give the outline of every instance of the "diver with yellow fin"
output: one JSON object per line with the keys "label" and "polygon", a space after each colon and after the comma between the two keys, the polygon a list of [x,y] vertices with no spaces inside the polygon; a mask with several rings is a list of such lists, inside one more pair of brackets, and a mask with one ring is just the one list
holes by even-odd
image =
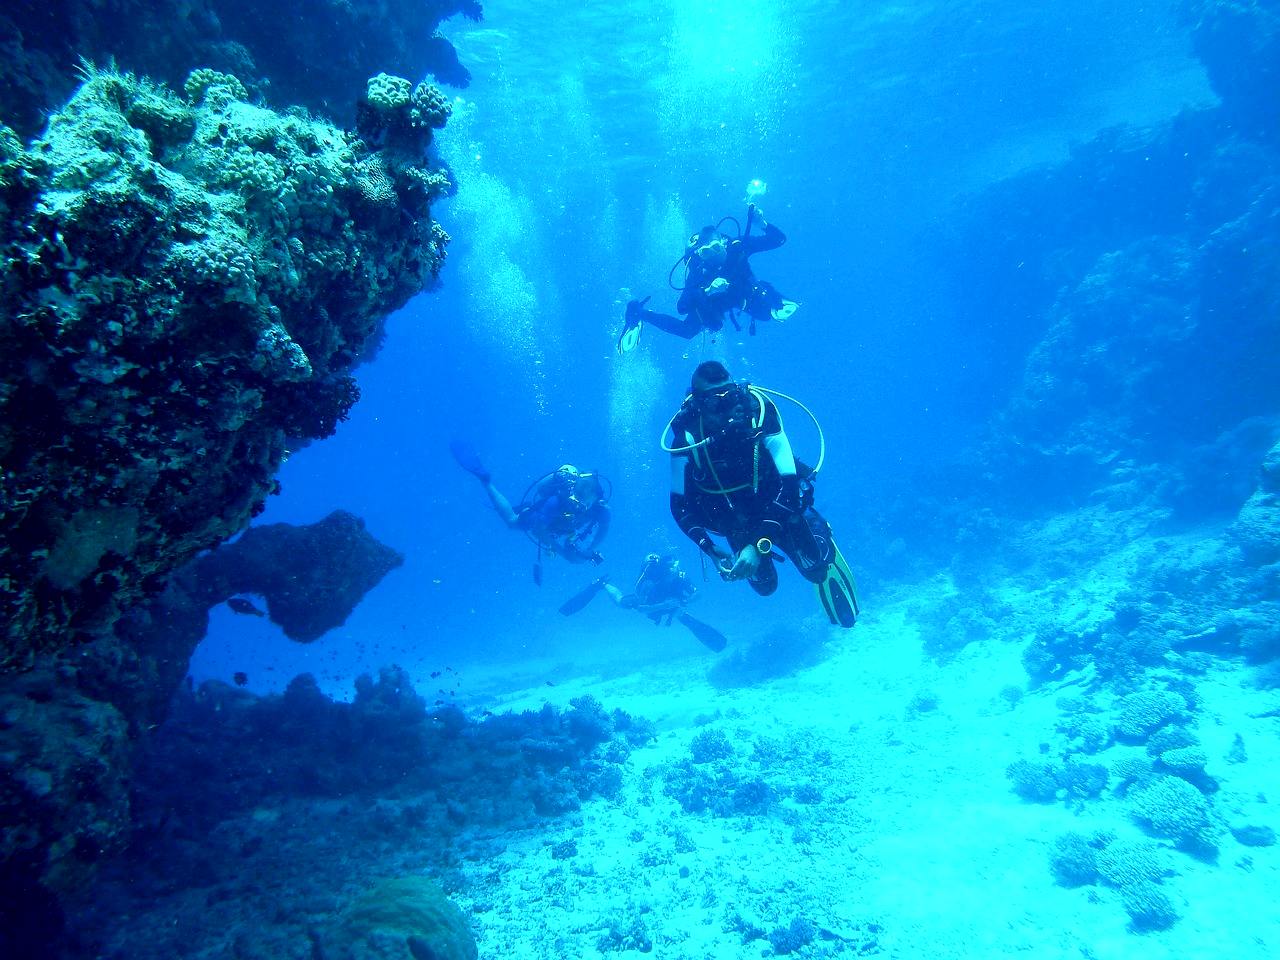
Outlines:
{"label": "diver with yellow fin", "polygon": [[[688,395],[663,432],[662,448],[671,455],[671,513],[682,530],[715,564],[726,581],[746,580],[760,596],[772,595],[778,585],[777,563],[788,557],[806,579],[814,583],[823,609],[832,623],[849,629],[855,625],[859,610],[856,582],[832,536],[831,526],[814,508],[813,483],[825,457],[824,440],[817,464],[811,468],[796,460],[772,396],[791,401],[813,418],[807,407],[788,396],[756,385],[736,382],[721,362],[707,361],[696,367]],[[718,544],[713,535],[726,539],[729,551]]]}
{"label": "diver with yellow fin", "polygon": [[[742,327],[739,317],[746,316],[749,333],[755,335],[757,321],[788,319],[799,305],[783,297],[771,283],[755,278],[749,260],[753,254],[778,248],[787,241],[784,232],[768,222],[753,201],[748,204],[745,228],[732,216],[726,216],[716,224],[707,225],[690,237],[683,255],[671,268],[667,284],[680,293],[676,306],[679,318],[647,309],[648,297],[626,303],[624,325],[618,340],[618,351],[624,354],[637,346],[644,323],[688,341],[704,330],[714,334],[724,328],[726,319],[739,331]],[[681,265],[686,268],[682,286],[675,286],[674,274]],[[751,182],[758,186],[755,193],[748,187],[749,202],[765,189],[761,181]],[[726,224],[733,224],[734,234],[724,231]],[[760,233],[751,232],[759,225]]]}

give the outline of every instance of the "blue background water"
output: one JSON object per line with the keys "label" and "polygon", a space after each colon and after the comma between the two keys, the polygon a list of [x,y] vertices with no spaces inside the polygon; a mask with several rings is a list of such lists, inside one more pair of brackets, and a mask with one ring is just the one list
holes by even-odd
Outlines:
{"label": "blue background water", "polygon": [[[1120,0],[1050,7],[1002,2],[872,4],[727,0],[590,4],[586,10],[490,0],[483,24],[451,23],[445,29],[474,76],[439,144],[461,187],[436,215],[455,236],[442,287],[391,318],[385,347],[359,374],[363,398],[336,437],[295,453],[261,522],[313,522],[337,507],[351,510],[407,558],[363,603],[345,627],[306,648],[285,641],[269,623],[219,610],[192,667],[197,679],[246,670],[255,690],[279,689],[299,669],[315,672],[326,690],[345,697],[355,674],[393,660],[414,669],[522,659],[691,653],[689,637],[639,628],[605,607],[566,622],[555,608],[593,573],[551,560],[541,589],[531,581],[533,546],[498,522],[477,484],[452,463],[446,447],[451,436],[470,437],[509,496],[565,460],[604,471],[614,481],[614,528],[605,546],[610,574],[625,582],[649,549],[675,549],[694,571],[698,560],[667,515],[667,467],[656,440],[698,360],[720,355],[736,374],[800,396],[820,418],[830,448],[818,499],[864,583],[867,603],[893,572],[881,559],[897,539],[927,553],[927,532],[883,508],[969,444],[1006,400],[1045,321],[1027,311],[1015,287],[998,291],[965,283],[987,256],[1014,256],[999,241],[957,250],[951,226],[970,198],[1001,179],[1064,159],[1072,147],[1117,124],[1150,125],[1215,99],[1167,5]],[[727,214],[743,217],[745,185],[754,177],[769,184],[761,208],[790,237],[785,248],[755,258],[756,271],[804,306],[788,323],[686,344],[651,330],[633,355],[613,353],[621,309],[628,296],[650,295],[659,310],[675,303],[665,277],[691,230]],[[785,569],[780,593],[767,602],[713,581],[697,613],[736,638],[815,611],[811,588]],[[811,456],[817,441],[798,412],[783,410],[796,444]]]}

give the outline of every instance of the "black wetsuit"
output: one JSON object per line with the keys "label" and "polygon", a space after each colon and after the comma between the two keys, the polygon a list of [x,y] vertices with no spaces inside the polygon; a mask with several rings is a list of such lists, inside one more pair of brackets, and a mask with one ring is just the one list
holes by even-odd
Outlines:
{"label": "black wetsuit", "polygon": [[[726,316],[735,317],[740,313],[748,314],[753,334],[756,320],[771,320],[771,312],[783,306],[784,299],[771,284],[757,279],[751,270],[749,259],[755,253],[778,248],[786,242],[786,236],[776,227],[769,223],[761,234],[728,242],[724,263],[717,268],[704,263],[694,254],[690,256],[688,275],[676,309],[683,316],[679,318],[649,310],[641,310],[641,319],[658,329],[685,339],[691,339],[704,329],[713,332],[722,330]],[[727,286],[711,295],[705,289],[718,277],[727,280]]]}
{"label": "black wetsuit", "polygon": [[[710,429],[695,403],[691,403],[673,420],[674,448],[691,445],[712,434],[712,443],[673,456],[683,458],[683,493],[671,492],[670,511],[683,532],[709,556],[718,561],[724,558],[709,534],[725,536],[735,556],[743,547],[766,538],[791,559],[806,579],[821,584],[834,557],[831,528],[814,507],[808,468],[797,462],[795,474],[782,475],[765,441],[782,433],[780,417],[772,400],[751,392],[747,414],[721,433]],[[776,567],[771,556],[764,556],[750,584],[762,596],[777,589]]]}
{"label": "black wetsuit", "polygon": [[571,562],[599,561],[595,548],[607,534],[611,515],[607,505],[598,499],[588,506],[571,499],[572,489],[561,478],[551,475],[538,484],[517,514],[516,526],[531,534],[543,548],[558,554]]}
{"label": "black wetsuit", "polygon": [[682,606],[688,603],[697,592],[697,588],[678,567],[675,562],[658,560],[646,563],[637,581],[634,594],[623,598],[623,606],[650,607],[662,604],[671,604],[668,608],[654,612],[643,611],[655,624],[665,619],[669,623]]}

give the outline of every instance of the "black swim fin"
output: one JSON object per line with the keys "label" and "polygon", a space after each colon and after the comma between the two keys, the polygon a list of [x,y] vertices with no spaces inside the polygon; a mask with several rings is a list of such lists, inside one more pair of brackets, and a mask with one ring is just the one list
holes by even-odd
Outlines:
{"label": "black swim fin", "polygon": [[449,445],[450,451],[455,460],[462,468],[475,476],[483,483],[488,483],[490,479],[490,474],[483,465],[471,444],[464,440],[454,438]]}
{"label": "black swim fin", "polygon": [[714,652],[722,652],[727,645],[727,638],[716,629],[694,618],[686,613],[681,613],[678,617],[679,622],[692,632],[698,640]]}
{"label": "black swim fin", "polygon": [[581,611],[590,603],[605,585],[607,578],[601,577],[594,581],[584,589],[567,600],[559,608],[559,612],[563,615],[568,616]]}

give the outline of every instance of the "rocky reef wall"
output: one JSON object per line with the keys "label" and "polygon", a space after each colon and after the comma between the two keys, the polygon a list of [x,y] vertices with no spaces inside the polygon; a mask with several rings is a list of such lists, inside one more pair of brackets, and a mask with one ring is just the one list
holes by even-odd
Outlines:
{"label": "rocky reef wall", "polygon": [[[138,737],[158,722],[200,636],[214,589],[184,566],[247,527],[276,487],[275,473],[291,449],[331,435],[359,395],[351,372],[379,349],[385,317],[437,282],[449,239],[431,209],[454,185],[434,156],[432,136],[448,119],[451,104],[438,88],[381,71],[466,83],[467,75],[435,28],[454,12],[479,18],[476,2],[246,5],[58,0],[0,12],[0,408],[0,882],[7,892],[2,918],[46,918],[32,928],[56,932],[62,896],[89,881],[97,862],[122,848],[129,834],[129,768]],[[339,622],[369,584],[357,582],[338,602],[299,613],[296,597],[276,584],[277,614],[304,640]],[[241,590],[244,570],[220,586]],[[338,521],[339,539],[360,539]],[[20,948],[0,935],[0,953]]]}
{"label": "rocky reef wall", "polygon": [[232,0],[52,0],[46,3],[9,5],[0,15],[0,119],[27,137],[37,134],[47,113],[64,103],[76,86],[75,69],[80,60],[107,63],[177,87],[196,68],[210,68],[237,75],[251,93],[280,105],[299,105],[350,127],[359,89],[367,78],[381,71],[421,80],[429,72],[441,83],[465,87],[471,78],[451,45],[438,33],[439,24],[456,14],[479,20],[482,6],[475,0],[376,0],[352,4],[346,0],[280,0],[266,5]]}
{"label": "rocky reef wall", "polygon": [[[920,560],[919,569],[991,554],[990,546],[1022,521],[1093,501],[1123,510],[1145,502],[1150,520],[1185,528],[1208,521],[1227,522],[1255,489],[1258,466],[1280,434],[1280,384],[1272,367],[1280,323],[1280,152],[1272,92],[1280,19],[1275,3],[1189,2],[1181,6],[1194,52],[1220,100],[1216,107],[1189,109],[1157,127],[1115,127],[1074,148],[1069,158],[1001,181],[963,199],[948,216],[936,254],[937,270],[950,278],[950,299],[968,322],[994,372],[994,411],[984,431],[961,456],[941,461],[886,510],[881,522],[902,536],[896,555]],[[890,576],[904,571],[904,560],[886,565]]]}

